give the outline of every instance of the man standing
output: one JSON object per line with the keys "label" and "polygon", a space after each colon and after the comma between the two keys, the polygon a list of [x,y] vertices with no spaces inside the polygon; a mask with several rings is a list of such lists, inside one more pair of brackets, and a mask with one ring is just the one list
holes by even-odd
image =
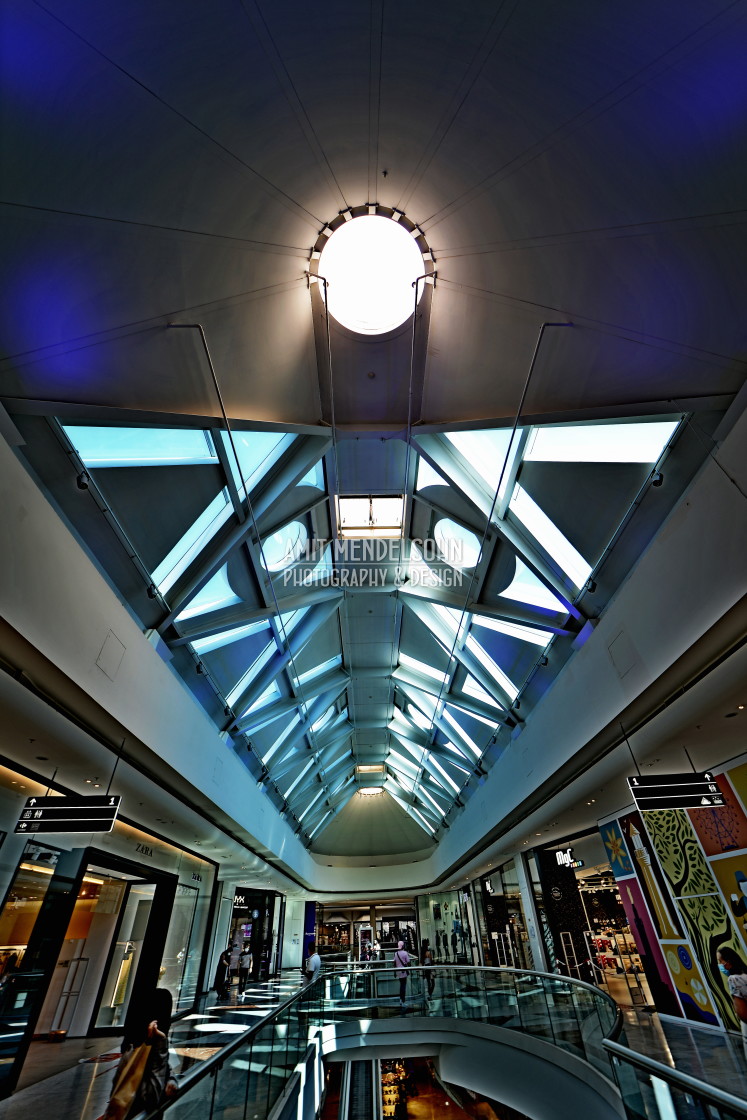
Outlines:
{"label": "man standing", "polygon": [[311,941],[308,946],[309,952],[305,967],[306,980],[307,984],[312,983],[316,978],[319,972],[321,965],[321,960],[319,955],[316,950],[316,945],[315,941]]}

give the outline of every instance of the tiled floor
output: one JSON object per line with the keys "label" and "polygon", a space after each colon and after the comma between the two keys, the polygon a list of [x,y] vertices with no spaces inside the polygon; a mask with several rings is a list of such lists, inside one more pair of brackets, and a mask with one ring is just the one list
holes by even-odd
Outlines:
{"label": "tiled floor", "polygon": [[[61,1043],[35,1043],[24,1068],[21,1087],[7,1100],[0,1103],[0,1120],[24,1120],[41,1115],[68,1120],[94,1120],[102,1114],[107,1104],[119,1050],[119,1039],[74,1039]],[[255,1024],[300,988],[301,975],[250,985],[242,999],[237,999],[235,988],[229,1000],[219,1002],[213,992],[205,997],[200,1010],[175,1022],[170,1033],[170,1054],[173,1071],[178,1075],[209,1057],[234,1037]]]}

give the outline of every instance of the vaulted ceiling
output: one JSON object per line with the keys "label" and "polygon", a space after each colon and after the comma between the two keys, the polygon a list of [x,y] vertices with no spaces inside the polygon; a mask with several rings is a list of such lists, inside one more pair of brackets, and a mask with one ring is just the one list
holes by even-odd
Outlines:
{"label": "vaulted ceiling", "polygon": [[[747,12],[741,4],[446,4],[385,5],[220,3],[193,10],[175,2],[104,5],[13,0],[5,12],[3,339],[0,398],[27,442],[22,453],[110,580],[257,780],[318,854],[422,852],[432,847],[566,665],[709,451],[711,432],[743,383],[745,117],[747,102],[742,50]],[[356,335],[327,314],[318,255],[334,229],[371,212],[399,221],[423,253],[424,293],[414,316],[383,336]]]}

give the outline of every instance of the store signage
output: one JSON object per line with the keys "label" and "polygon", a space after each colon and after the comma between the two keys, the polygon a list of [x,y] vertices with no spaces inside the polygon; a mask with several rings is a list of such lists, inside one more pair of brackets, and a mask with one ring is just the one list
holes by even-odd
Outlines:
{"label": "store signage", "polygon": [[27,799],[15,828],[15,833],[107,833],[111,831],[117,817],[121,801],[121,796],[99,795],[32,797]]}
{"label": "store signage", "polygon": [[196,882],[202,882],[202,877],[199,873],[193,872],[191,876],[192,880]]}
{"label": "store signage", "polygon": [[153,847],[145,844],[141,842],[138,842],[135,849],[137,853],[152,858],[154,854]]}
{"label": "store signage", "polygon": [[719,808],[725,805],[724,797],[712,772],[658,775],[638,775],[627,779],[638,809],[642,811],[697,808]]}
{"label": "store signage", "polygon": [[562,850],[556,851],[556,860],[558,865],[573,869],[574,868],[579,868],[584,866],[584,860],[574,859],[572,846]]}

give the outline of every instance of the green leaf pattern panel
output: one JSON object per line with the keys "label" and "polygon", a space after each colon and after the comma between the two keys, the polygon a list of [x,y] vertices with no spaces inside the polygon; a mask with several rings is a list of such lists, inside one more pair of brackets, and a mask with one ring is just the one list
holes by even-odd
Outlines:
{"label": "green leaf pattern panel", "polygon": [[736,1029],[740,1027],[739,1020],[733,1008],[733,1004],[726,985],[726,979],[718,970],[716,954],[721,947],[728,946],[741,956],[743,949],[720,897],[716,895],[707,895],[703,897],[684,897],[679,900],[680,909],[693,947],[714,1000],[726,1024]]}
{"label": "green leaf pattern panel", "polygon": [[717,892],[718,888],[685,810],[667,810],[641,814],[674,897],[710,894]]}

